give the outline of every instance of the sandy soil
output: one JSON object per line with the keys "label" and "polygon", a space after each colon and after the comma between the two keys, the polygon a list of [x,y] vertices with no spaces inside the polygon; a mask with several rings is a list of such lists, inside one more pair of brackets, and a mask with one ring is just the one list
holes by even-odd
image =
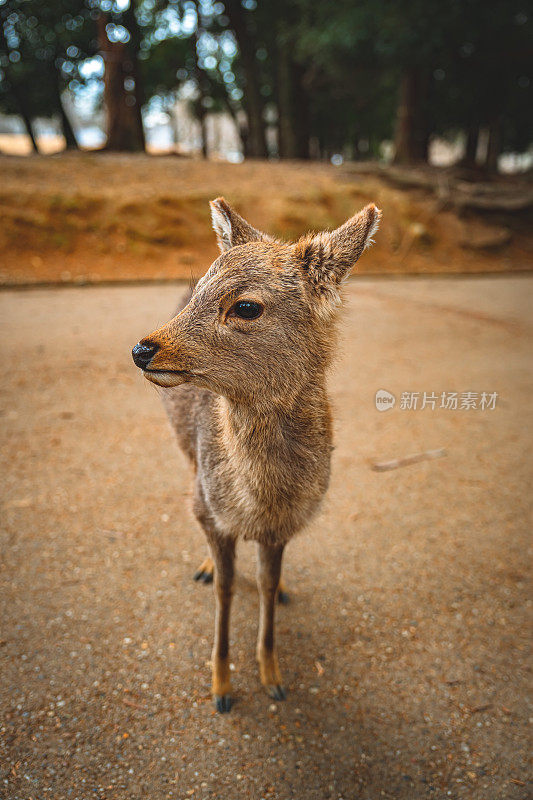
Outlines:
{"label": "sandy soil", "polygon": [[375,202],[384,210],[379,238],[358,269],[366,274],[507,272],[533,270],[533,244],[531,211],[515,215],[456,213],[425,191],[393,188],[379,176],[355,173],[351,168],[304,162],[248,162],[237,164],[163,156],[72,153],[53,156],[0,157],[0,284],[113,282],[128,280],[164,280],[202,275],[218,253],[210,223],[208,201],[222,194],[256,226],[289,241],[308,231],[335,227],[370,201]]}
{"label": "sandy soil", "polygon": [[[189,798],[309,800],[468,798],[475,800],[523,800],[531,796],[528,781],[527,620],[531,606],[527,586],[530,371],[530,300],[532,277],[377,281],[361,278],[349,284],[341,354],[330,383],[336,411],[336,445],[332,485],[320,519],[287,548],[285,576],[293,601],[279,610],[280,657],[289,694],[286,702],[273,704],[260,689],[253,653],[258,606],[254,580],[254,550],[242,544],[231,638],[236,704],[230,715],[215,716],[209,696],[209,661],[213,620],[213,590],[190,580],[206,546],[188,510],[189,473],[174,444],[157,395],[130,362],[130,346],[171,312],[178,288],[171,286],[5,291],[0,296],[4,373],[1,389],[3,484],[1,600],[0,796],[14,800],[52,798]],[[496,410],[403,410],[375,411],[374,393],[382,387],[400,396],[403,391],[498,392]],[[373,472],[370,463],[442,446],[448,456],[388,472]]]}

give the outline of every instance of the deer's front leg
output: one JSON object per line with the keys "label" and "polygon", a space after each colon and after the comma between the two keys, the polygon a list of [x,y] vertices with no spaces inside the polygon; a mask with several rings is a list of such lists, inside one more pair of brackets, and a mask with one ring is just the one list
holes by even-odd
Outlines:
{"label": "deer's front leg", "polygon": [[215,635],[212,656],[212,693],[217,711],[224,713],[229,711],[231,707],[231,687],[229,657],[229,632],[230,614],[233,591],[235,548],[235,541],[225,536],[208,536],[214,563],[214,588],[216,605],[215,626]]}
{"label": "deer's front leg", "polygon": [[275,642],[275,635],[274,616],[276,604],[276,599],[280,578],[282,558],[284,546],[270,546],[258,544],[258,572],[257,577],[260,602],[260,613],[259,630],[257,646],[257,658],[259,665],[261,681],[268,693],[273,699],[280,700],[285,699],[285,694],[280,673]]}

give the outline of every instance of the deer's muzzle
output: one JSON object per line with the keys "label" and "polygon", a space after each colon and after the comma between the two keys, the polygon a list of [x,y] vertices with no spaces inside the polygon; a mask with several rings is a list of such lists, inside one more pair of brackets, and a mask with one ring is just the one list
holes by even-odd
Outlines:
{"label": "deer's muzzle", "polygon": [[160,348],[159,345],[148,340],[143,341],[145,342],[140,342],[133,347],[132,351],[132,355],[135,365],[141,369],[146,369],[154,356]]}

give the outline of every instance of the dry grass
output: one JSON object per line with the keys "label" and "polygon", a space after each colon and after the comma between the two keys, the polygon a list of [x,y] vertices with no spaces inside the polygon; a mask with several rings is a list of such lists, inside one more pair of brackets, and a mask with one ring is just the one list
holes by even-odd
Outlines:
{"label": "dry grass", "polygon": [[359,176],[322,164],[252,162],[239,165],[165,157],[78,153],[44,157],[3,157],[2,166],[3,179],[0,194],[0,245],[3,255],[0,267],[0,283],[11,284],[51,281],[93,281],[182,278],[202,274],[217,254],[209,219],[208,200],[222,194],[253,223],[284,238],[294,239],[308,230],[334,227],[367,202],[376,201],[384,210],[383,226],[375,246],[360,264],[360,271],[367,273],[424,273],[522,271],[533,267],[533,247],[524,221],[513,225],[511,241],[505,246],[473,251],[463,246],[473,229],[482,240],[494,225],[510,225],[507,219],[459,218],[454,212],[442,210],[437,202],[422,193],[391,188],[374,176]]}

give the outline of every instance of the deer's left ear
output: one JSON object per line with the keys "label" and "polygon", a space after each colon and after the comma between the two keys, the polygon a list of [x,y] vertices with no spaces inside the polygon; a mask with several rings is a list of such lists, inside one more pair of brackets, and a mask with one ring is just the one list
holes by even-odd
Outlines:
{"label": "deer's left ear", "polygon": [[295,245],[295,254],[312,287],[321,299],[334,306],[340,302],[339,287],[365,249],[373,243],[373,236],[378,228],[382,212],[373,204],[369,204],[340,227],[332,232],[327,231],[302,237]]}
{"label": "deer's left ear", "polygon": [[222,253],[238,245],[245,244],[252,241],[273,241],[272,237],[269,236],[256,229],[245,220],[227,203],[222,196],[210,202],[212,221],[213,227],[216,234],[219,247]]}

